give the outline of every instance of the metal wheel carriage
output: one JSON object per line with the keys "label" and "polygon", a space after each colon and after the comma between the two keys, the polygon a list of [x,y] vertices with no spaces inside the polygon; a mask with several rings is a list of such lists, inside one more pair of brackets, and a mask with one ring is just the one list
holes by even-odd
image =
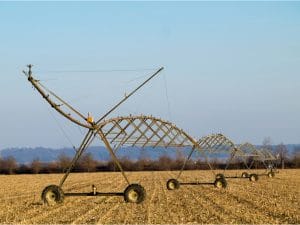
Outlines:
{"label": "metal wheel carriage", "polygon": [[[234,156],[237,150],[232,142],[228,138],[221,134],[213,134],[204,137],[195,143],[184,163],[179,173],[176,178],[171,179],[167,182],[170,182],[175,187],[177,183],[177,189],[180,185],[213,185],[219,188],[226,188],[227,186],[226,177],[222,174],[216,174],[213,167],[209,161],[208,157],[214,154],[222,152],[230,152],[231,156],[227,164],[229,164]],[[198,151],[205,159],[206,163],[211,171],[213,175],[214,179],[212,182],[179,182],[178,180],[181,176],[188,160],[190,159],[195,151]],[[167,184],[168,189],[172,189]]]}

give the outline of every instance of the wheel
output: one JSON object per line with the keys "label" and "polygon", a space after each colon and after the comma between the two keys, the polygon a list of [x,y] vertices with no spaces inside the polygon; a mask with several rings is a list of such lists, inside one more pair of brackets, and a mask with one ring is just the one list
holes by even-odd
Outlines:
{"label": "wheel", "polygon": [[216,179],[221,178],[225,179],[225,178],[224,174],[219,173],[219,174],[216,175]]}
{"label": "wheel", "polygon": [[247,172],[243,172],[242,174],[242,178],[246,178],[250,176],[249,175]]}
{"label": "wheel", "polygon": [[251,181],[257,181],[258,179],[258,175],[256,174],[250,174],[249,179]]}
{"label": "wheel", "polygon": [[44,203],[48,205],[54,205],[60,203],[62,203],[64,199],[64,194],[62,190],[59,186],[55,185],[50,185],[43,189],[41,197]]}
{"label": "wheel", "polygon": [[125,189],[124,194],[124,198],[125,202],[136,203],[138,204],[139,203],[143,202],[146,196],[146,193],[144,189],[141,185],[137,184],[131,184]]}
{"label": "wheel", "polygon": [[178,180],[175,179],[171,179],[167,181],[167,188],[168,190],[172,190],[179,189],[180,185],[179,181],[178,183]]}
{"label": "wheel", "polygon": [[276,174],[272,171],[269,171],[271,172],[267,172],[269,173],[267,174],[269,178],[273,178],[275,175]]}
{"label": "wheel", "polygon": [[214,183],[214,186],[218,188],[226,188],[227,187],[227,183],[225,179],[223,178],[217,178]]}

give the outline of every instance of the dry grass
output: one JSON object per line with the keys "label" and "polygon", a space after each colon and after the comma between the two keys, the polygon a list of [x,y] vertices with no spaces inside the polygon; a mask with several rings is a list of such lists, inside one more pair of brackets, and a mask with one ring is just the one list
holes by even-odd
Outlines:
{"label": "dry grass", "polygon": [[[62,175],[24,175],[0,176],[0,223],[44,224],[53,223],[57,224],[68,223],[80,224],[111,223],[159,224],[190,223],[278,223],[300,224],[300,170],[286,170],[276,174],[275,178],[260,177],[260,181],[253,183],[243,179],[228,180],[228,189],[217,189],[212,186],[182,186],[179,190],[171,191],[166,190],[166,181],[170,178],[175,176],[173,172],[140,172],[128,173],[130,179],[133,183],[140,182],[145,188],[147,192],[146,201],[138,205],[124,202],[122,197],[72,197],[66,198],[63,204],[50,207],[42,204],[40,197],[42,189],[49,184],[57,184]],[[119,173],[93,173],[89,174],[72,174],[65,184],[64,191],[86,191],[90,192],[92,183],[96,185],[99,191],[123,191],[127,185]],[[190,171],[183,174],[182,181],[212,181],[212,173],[207,171]],[[241,171],[232,171],[228,173],[241,175]]]}

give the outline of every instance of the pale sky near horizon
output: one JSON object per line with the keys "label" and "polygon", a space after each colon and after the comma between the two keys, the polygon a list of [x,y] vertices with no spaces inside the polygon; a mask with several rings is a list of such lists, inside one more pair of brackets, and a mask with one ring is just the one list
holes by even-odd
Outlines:
{"label": "pale sky near horizon", "polygon": [[[165,67],[162,73],[110,116],[134,114],[149,114],[169,120],[196,138],[213,133],[223,133],[237,143],[248,141],[260,145],[265,137],[271,137],[274,144],[283,143],[300,144],[300,2],[29,2],[0,2],[0,126],[0,149],[12,147],[70,147],[70,143],[65,138],[52,115],[57,119],[75,145],[80,143],[84,130],[80,130],[58,115],[30,86],[22,72],[29,63],[34,64],[33,71],[35,76],[85,114],[90,111],[96,118],[102,115],[135,86],[161,66]],[[94,73],[77,72],[86,70],[98,70]],[[56,72],[52,71],[78,71],[76,72]]]}

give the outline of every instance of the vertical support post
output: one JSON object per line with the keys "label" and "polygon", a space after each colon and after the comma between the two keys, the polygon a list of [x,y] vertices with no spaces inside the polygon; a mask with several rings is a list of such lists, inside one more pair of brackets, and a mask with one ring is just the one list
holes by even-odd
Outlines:
{"label": "vertical support post", "polygon": [[128,184],[129,186],[130,184],[130,183],[124,171],[115,154],[107,139],[106,138],[101,129],[98,129],[97,132],[99,136],[106,146],[111,155],[111,156],[115,163],[117,165],[121,172],[124,178]]}

